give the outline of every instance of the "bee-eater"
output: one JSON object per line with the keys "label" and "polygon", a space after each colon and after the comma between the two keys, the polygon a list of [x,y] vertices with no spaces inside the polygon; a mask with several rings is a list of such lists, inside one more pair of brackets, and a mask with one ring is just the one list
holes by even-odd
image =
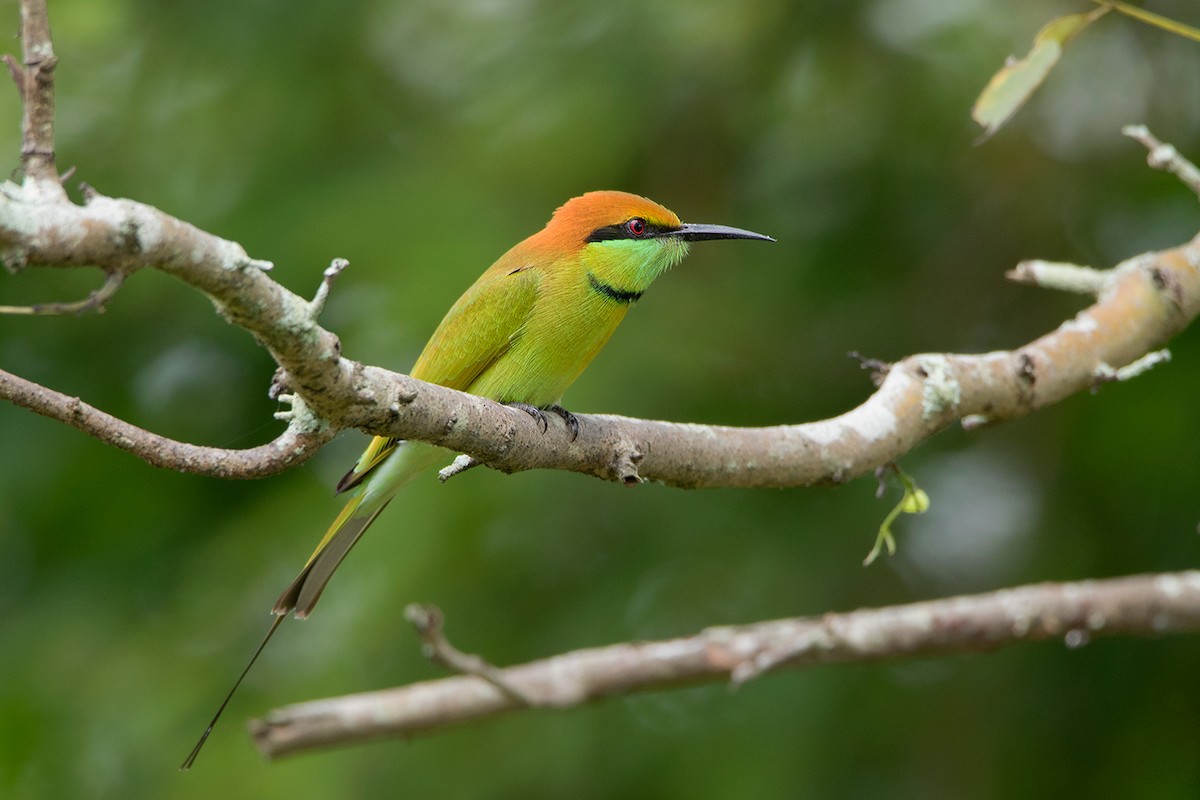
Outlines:
{"label": "bee-eater", "polygon": [[[523,408],[546,430],[546,410],[561,416],[574,439],[579,422],[559,404],[564,393],[599,352],[631,307],[657,278],[685,257],[690,242],[723,239],[775,240],[768,236],[728,226],[682,223],[675,213],[649,199],[618,191],[594,191],[568,201],[559,208],[542,230],[517,244],[488,268],[449,310],[413,366],[410,376]],[[337,492],[352,491],[350,498],[298,575],[281,594],[272,610],[278,616],[182,767],[189,768],[235,690],[289,611],[299,618],[307,618],[343,558],[406,482],[433,465],[453,458],[453,453],[429,444],[377,435],[351,470],[339,481]]]}

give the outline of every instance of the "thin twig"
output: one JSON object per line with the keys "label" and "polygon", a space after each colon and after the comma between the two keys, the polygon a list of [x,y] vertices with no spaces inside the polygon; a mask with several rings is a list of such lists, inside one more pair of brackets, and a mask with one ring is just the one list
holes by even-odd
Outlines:
{"label": "thin twig", "polygon": [[1005,274],[1008,279],[1037,286],[1093,296],[1097,296],[1104,288],[1112,273],[1072,264],[1039,260],[1027,260],[1019,263],[1016,267]]}
{"label": "thin twig", "polygon": [[875,358],[865,356],[857,351],[851,351],[847,353],[848,357],[857,361],[861,369],[870,371],[873,384],[877,387],[881,385],[892,365],[886,361]]}
{"label": "thin twig", "polygon": [[518,689],[506,682],[502,671],[478,655],[464,653],[452,645],[444,635],[444,615],[438,607],[430,604],[414,604],[405,607],[405,617],[414,627],[423,642],[423,652],[428,659],[460,674],[477,676],[485,680],[522,705],[533,705],[534,701]]}
{"label": "thin twig", "polygon": [[1148,354],[1119,369],[1115,369],[1105,363],[1098,366],[1095,375],[1097,383],[1117,382],[1129,380],[1141,375],[1158,365],[1170,362],[1171,356],[1169,349],[1162,349]]}
{"label": "thin twig", "polygon": [[481,462],[466,454],[458,454],[451,464],[439,470],[438,475],[438,480],[443,483],[456,476],[468,470],[481,465]]}
{"label": "thin twig", "polygon": [[313,299],[309,305],[309,312],[314,320],[318,318],[323,311],[334,282],[339,275],[349,266],[349,261],[343,258],[335,258],[323,273],[323,278]]}
{"label": "thin twig", "polygon": [[1180,154],[1174,146],[1161,142],[1143,125],[1127,125],[1122,130],[1123,134],[1143,144],[1149,151],[1147,162],[1153,168],[1170,172],[1175,175],[1196,194],[1200,196],[1200,170],[1191,162]]}
{"label": "thin twig", "polygon": [[73,302],[55,302],[25,306],[10,306],[0,305],[0,314],[17,315],[77,315],[92,311],[103,313],[108,300],[112,298],[124,282],[125,274],[118,270],[112,270],[107,273],[105,281],[99,289],[93,291],[84,299]]}

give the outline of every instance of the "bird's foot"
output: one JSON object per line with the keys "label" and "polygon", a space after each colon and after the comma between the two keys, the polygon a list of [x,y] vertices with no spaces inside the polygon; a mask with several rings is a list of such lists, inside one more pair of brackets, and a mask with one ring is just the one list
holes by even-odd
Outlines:
{"label": "bird's foot", "polygon": [[563,420],[570,434],[570,441],[573,442],[577,439],[580,428],[580,424],[579,419],[575,415],[558,404],[555,404],[548,407],[546,410],[553,412]]}
{"label": "bird's foot", "polygon": [[564,422],[570,434],[570,441],[575,441],[579,433],[580,425],[578,418],[560,405],[555,404],[542,408],[521,402],[510,402],[504,404],[511,407],[522,410],[531,416],[540,427],[544,434],[548,429],[547,411],[559,416]]}
{"label": "bird's foot", "polygon": [[529,404],[517,402],[509,402],[503,404],[521,410],[530,415],[540,427],[544,434],[548,429],[548,422],[544,411],[540,408]]}

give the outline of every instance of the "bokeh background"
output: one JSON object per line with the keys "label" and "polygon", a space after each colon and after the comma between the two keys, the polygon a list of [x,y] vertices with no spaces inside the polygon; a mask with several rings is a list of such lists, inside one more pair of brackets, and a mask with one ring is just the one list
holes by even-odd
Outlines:
{"label": "bokeh background", "polygon": [[[946,431],[901,462],[933,496],[930,514],[899,523],[900,554],[865,570],[860,564],[897,492],[879,502],[871,478],[836,489],[681,491],[650,485],[631,490],[572,474],[472,472],[441,487],[432,477],[409,487],[343,566],[312,621],[286,626],[250,676],[191,774],[175,770],[270,619],[266,611],[339,507],[330,488],[367,440],[350,431],[307,465],[270,480],[239,483],[167,473],[26,411],[0,406],[0,796],[7,798],[420,797],[1196,797],[1200,791],[1200,639],[1100,640],[1072,650],[1055,642],[933,661],[769,675],[733,693],[721,685],[612,701],[567,713],[534,712],[407,742],[394,740],[266,764],[251,747],[242,724],[276,705],[436,677],[401,615],[409,601],[439,603],[456,644],[502,665],[621,640],[689,634],[702,627],[989,590],[1014,584],[1190,568],[1200,554],[1199,329],[1175,340],[1171,365],[989,431]],[[1189,239],[1197,230],[1196,200],[1170,177],[1151,171],[1119,126],[1137,121],[1200,158],[1200,46],[1112,15],[1082,35],[1028,109],[982,146],[968,114],[972,99],[1009,53],[1023,53],[1050,15],[1089,9],[1084,1],[772,0],[564,3],[553,0],[359,0],[355,2],[56,0],[50,8],[59,57],[59,164],[105,194],[137,198],[244,245],[288,287],[309,296],[331,257],[351,260],[323,318],[355,359],[405,370],[456,295],[513,242],[538,229],[562,200],[591,188],[622,188],[660,199],[687,220],[738,225],[776,235],[779,244],[709,243],[653,288],[567,398],[572,410],[753,426],[836,415],[864,399],[872,388],[848,350],[887,360],[922,351],[982,351],[1019,345],[1075,313],[1083,299],[1006,283],[1002,273],[1026,256],[1101,265]],[[174,438],[228,447],[254,446],[279,431],[266,391],[273,365],[245,334],[219,320],[204,297],[149,271],[132,279],[101,316],[0,319],[0,365]],[[95,273],[36,271],[0,277],[0,304],[76,298],[98,283]],[[0,91],[0,155],[18,166],[19,107],[13,91]],[[0,27],[16,53],[17,3],[2,1]],[[1191,0],[1146,5],[1199,25]]]}

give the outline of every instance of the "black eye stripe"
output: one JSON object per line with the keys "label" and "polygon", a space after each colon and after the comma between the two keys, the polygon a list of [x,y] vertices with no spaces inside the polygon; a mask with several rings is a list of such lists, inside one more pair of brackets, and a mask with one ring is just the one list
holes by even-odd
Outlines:
{"label": "black eye stripe", "polygon": [[646,239],[659,237],[673,232],[678,229],[654,224],[643,218],[635,218],[643,220],[644,230],[641,235],[633,235],[628,228],[631,219],[617,224],[602,227],[595,230],[585,238],[586,243],[625,239]]}

